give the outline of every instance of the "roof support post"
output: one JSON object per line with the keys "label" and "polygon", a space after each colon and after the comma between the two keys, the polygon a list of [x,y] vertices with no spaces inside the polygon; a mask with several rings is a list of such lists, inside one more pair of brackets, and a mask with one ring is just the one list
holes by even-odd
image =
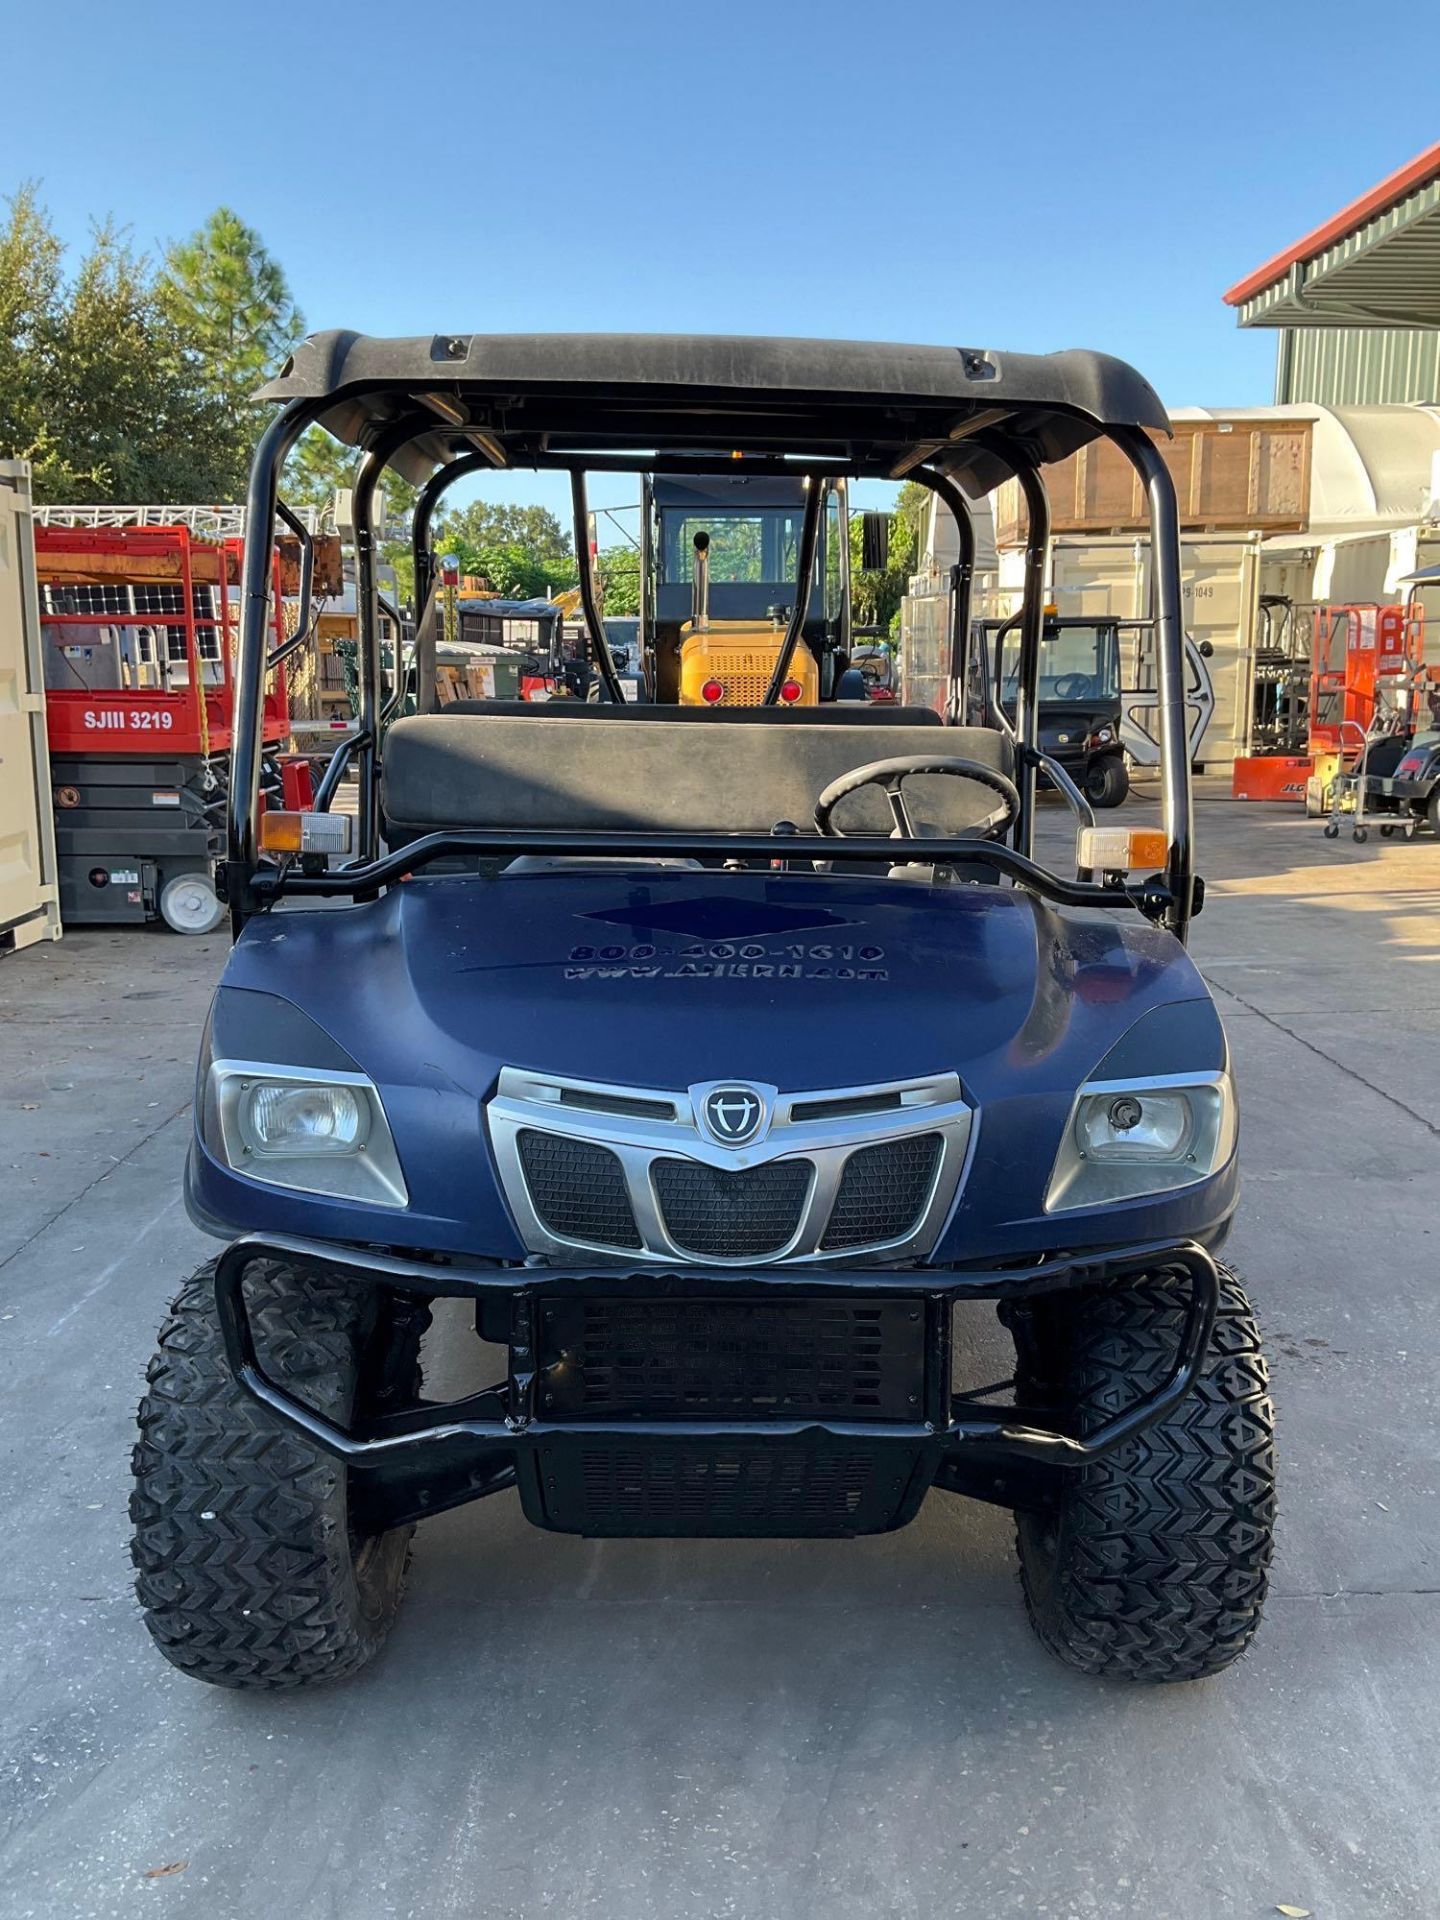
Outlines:
{"label": "roof support post", "polygon": [[796,647],[799,643],[808,613],[813,581],[820,526],[828,488],[827,480],[812,476],[808,480],[797,562],[796,599],[774,669],[762,703],[765,707],[777,704]]}
{"label": "roof support post", "polygon": [[1026,504],[1027,524],[1015,715],[1017,750],[1016,784],[1021,804],[1013,835],[1015,848],[1029,858],[1033,853],[1037,774],[1035,756],[1038,744],[1039,672],[1044,620],[1045,580],[1050,538],[1050,509],[1047,490],[1037,467],[1017,465],[1016,475]]}
{"label": "roof support post", "polygon": [[626,705],[624,691],[620,684],[596,594],[588,527],[588,505],[585,472],[577,466],[571,474],[575,542],[582,604],[591,637],[596,663],[607,700],[615,704]]}
{"label": "roof support post", "polygon": [[363,457],[352,484],[352,515],[356,562],[358,715],[360,745],[357,757],[359,783],[357,829],[357,856],[362,862],[376,859],[379,850],[378,759],[381,666],[379,636],[379,614],[372,519],[375,491],[387,457],[382,449],[371,449]]}
{"label": "roof support post", "polygon": [[1169,899],[1162,921],[1183,942],[1194,908],[1193,801],[1185,697],[1185,646],[1182,591],[1182,561],[1176,493],[1171,474],[1155,442],[1140,428],[1118,427],[1108,430],[1144,480],[1149,510],[1151,545],[1151,607],[1156,643],[1162,813],[1167,845],[1165,881]]}
{"label": "roof support post", "polygon": [[944,717],[947,724],[959,724],[963,718],[966,690],[969,681],[972,638],[971,612],[976,550],[976,538],[973,516],[964,493],[953,479],[922,466],[914,469],[910,477],[931,490],[953,515],[958,535],[958,562],[952,570],[951,626],[947,675],[948,683]]}
{"label": "roof support post", "polygon": [[419,493],[413,512],[411,537],[415,582],[417,709],[421,714],[436,710],[435,660],[436,622],[424,618],[434,579],[433,522],[441,498],[456,481],[474,473],[495,471],[494,461],[486,454],[476,452],[463,456],[436,470]]}
{"label": "roof support post", "polygon": [[[357,721],[360,743],[358,757],[357,853],[362,862],[377,858],[379,843],[379,774],[384,701],[379,631],[380,610],[377,581],[373,509],[378,482],[393,455],[426,430],[427,423],[410,416],[394,424],[366,450],[352,484],[352,512],[356,565],[358,712]],[[397,625],[394,636],[395,674],[399,684],[401,636]]]}
{"label": "roof support post", "polygon": [[253,457],[247,491],[239,631],[234,676],[233,738],[226,815],[225,892],[235,938],[253,909],[248,890],[257,864],[260,773],[263,749],[263,709],[273,577],[272,552],[280,470],[297,439],[322,408],[323,401],[307,399],[294,402],[273,417],[260,438]]}
{"label": "roof support post", "polygon": [[431,710],[425,695],[426,682],[423,677],[423,657],[424,643],[420,630],[433,579],[434,565],[432,525],[439,498],[451,481],[451,469],[441,468],[436,471],[418,494],[412,516],[411,543],[414,585],[414,613],[417,630],[417,674],[421,675],[417,696],[419,711]]}
{"label": "roof support post", "polygon": [[[838,544],[838,571],[840,603],[840,619],[839,644],[841,653],[849,660],[853,647],[853,589],[850,532],[849,482],[847,477],[839,477],[834,483],[839,503],[836,525]],[[828,582],[829,566],[827,557],[825,572]]]}

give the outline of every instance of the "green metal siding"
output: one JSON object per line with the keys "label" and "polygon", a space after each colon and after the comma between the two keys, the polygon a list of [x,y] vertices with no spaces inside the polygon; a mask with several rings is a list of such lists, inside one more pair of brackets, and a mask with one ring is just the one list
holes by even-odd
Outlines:
{"label": "green metal siding", "polygon": [[1276,397],[1278,403],[1305,402],[1330,406],[1373,404],[1440,403],[1440,330],[1414,330],[1320,327],[1285,330],[1279,346]]}

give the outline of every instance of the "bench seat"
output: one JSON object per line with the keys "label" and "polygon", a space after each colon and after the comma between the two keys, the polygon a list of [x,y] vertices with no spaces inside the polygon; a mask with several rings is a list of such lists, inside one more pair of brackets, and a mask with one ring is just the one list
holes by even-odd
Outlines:
{"label": "bench seat", "polygon": [[[383,809],[391,845],[444,829],[767,833],[782,819],[812,831],[815,800],[831,780],[868,762],[914,754],[918,744],[913,726],[876,723],[800,725],[748,720],[719,725],[703,709],[668,709],[669,714],[692,712],[711,724],[685,726],[683,736],[665,725],[628,716],[623,708],[577,707],[569,724],[553,725],[537,719],[548,707],[514,703],[519,712],[442,713],[399,719],[388,732],[383,759]],[[961,779],[921,776],[907,783],[915,818],[932,830],[957,833],[972,827],[995,807],[994,793]],[[1010,742],[989,729],[947,728],[934,751],[973,760],[1008,776],[1013,769]],[[888,832],[892,819],[878,787],[846,798],[836,819],[848,831]]]}

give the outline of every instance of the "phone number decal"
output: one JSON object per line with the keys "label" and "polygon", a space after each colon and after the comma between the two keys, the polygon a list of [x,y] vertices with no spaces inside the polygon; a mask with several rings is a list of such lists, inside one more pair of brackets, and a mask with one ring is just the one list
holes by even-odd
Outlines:
{"label": "phone number decal", "polygon": [[883,981],[889,978],[882,946],[826,943],[775,946],[722,942],[691,945],[674,952],[663,952],[652,944],[573,947],[564,968],[566,980],[611,979],[820,979]]}

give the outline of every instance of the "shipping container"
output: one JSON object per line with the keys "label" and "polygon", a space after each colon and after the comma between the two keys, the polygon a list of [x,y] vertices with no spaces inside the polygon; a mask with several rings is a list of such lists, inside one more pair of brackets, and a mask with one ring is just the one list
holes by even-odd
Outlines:
{"label": "shipping container", "polygon": [[0,952],[14,951],[42,939],[58,939],[61,935],[50,775],[45,729],[44,681],[36,581],[28,462],[0,461]]}
{"label": "shipping container", "polygon": [[[1187,635],[1206,656],[1215,704],[1198,758],[1205,764],[1229,762],[1246,745],[1250,719],[1249,702],[1260,588],[1260,536],[1247,537],[1191,537],[1182,541],[1182,590]],[[1050,598],[1060,616],[1107,616],[1122,620],[1147,619],[1150,605],[1148,541],[1103,536],[1091,539],[1057,538],[1052,547]],[[1019,609],[1023,555],[1003,551],[991,611],[1004,616]],[[1122,684],[1129,688],[1145,686],[1145,675],[1134,660],[1122,659]],[[1137,635],[1131,628],[1126,645],[1135,646]]]}

